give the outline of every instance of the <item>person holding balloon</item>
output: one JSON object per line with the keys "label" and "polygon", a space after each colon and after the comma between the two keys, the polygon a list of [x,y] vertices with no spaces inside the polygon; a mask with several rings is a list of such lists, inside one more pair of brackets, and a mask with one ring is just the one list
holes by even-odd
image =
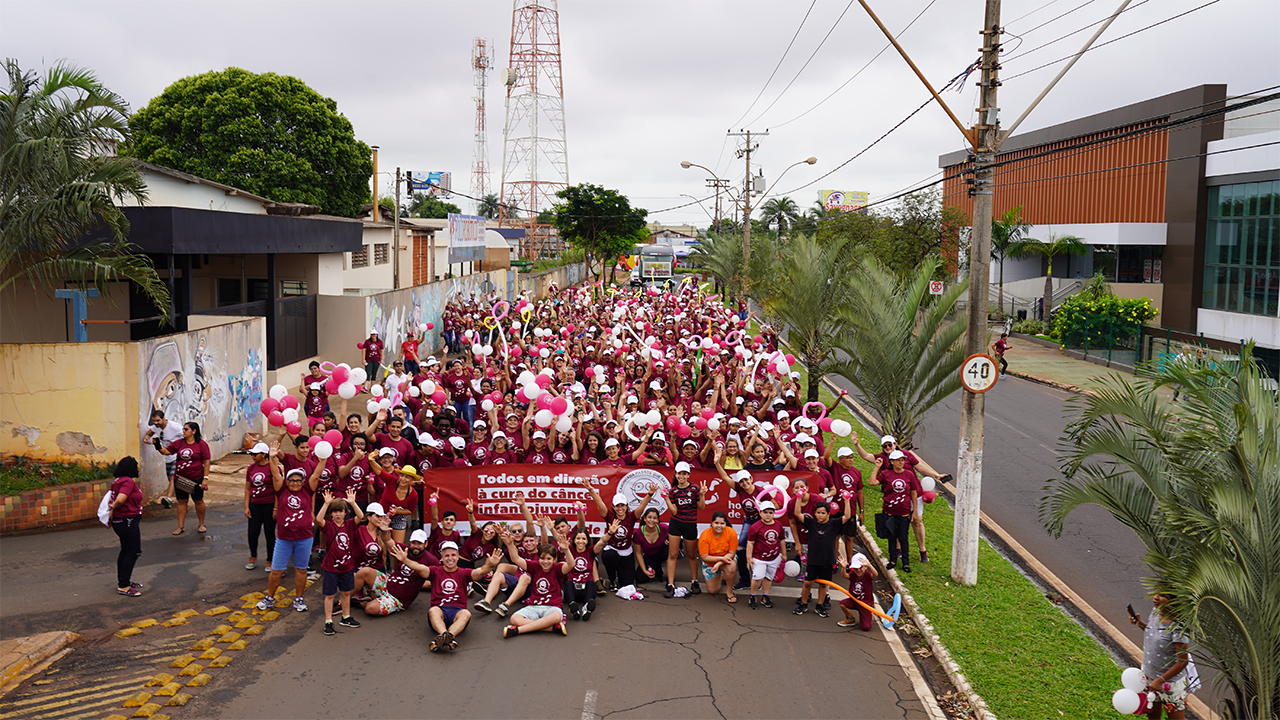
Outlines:
{"label": "person holding balloon", "polygon": [[[851,627],[857,624],[862,631],[870,631],[874,624],[874,616],[869,607],[874,604],[873,585],[878,573],[864,554],[855,552],[846,563],[843,559],[838,560],[841,576],[849,581],[848,591],[853,597],[841,600],[840,606],[845,618],[836,624],[841,627]],[[858,620],[854,620],[853,614],[855,607],[859,614]],[[852,598],[859,600],[862,604],[855,603]]]}
{"label": "person holding balloon", "polygon": [[1144,690],[1155,694],[1155,703],[1146,716],[1152,720],[1159,720],[1162,713],[1170,720],[1182,720],[1185,716],[1185,703],[1188,693],[1188,686],[1190,657],[1188,653],[1189,637],[1166,615],[1169,597],[1161,592],[1152,597],[1153,608],[1145,622],[1136,615],[1130,615],[1130,622],[1143,630],[1143,658],[1141,670]]}

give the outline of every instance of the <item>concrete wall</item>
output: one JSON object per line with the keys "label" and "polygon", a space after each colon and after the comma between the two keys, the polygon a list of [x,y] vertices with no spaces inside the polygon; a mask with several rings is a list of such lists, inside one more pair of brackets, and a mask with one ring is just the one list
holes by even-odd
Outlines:
{"label": "concrete wall", "polygon": [[366,337],[365,327],[368,299],[363,296],[330,296],[322,295],[317,298],[317,351],[319,358],[336,363],[346,362],[352,367],[363,366],[362,353],[355,345]]}
{"label": "concrete wall", "polygon": [[138,375],[138,355],[132,343],[90,342],[84,343],[28,344],[0,344],[0,451],[40,459],[82,463],[113,463],[125,455],[137,455],[140,437],[132,420],[138,413],[139,401],[135,383]]}
{"label": "concrete wall", "polygon": [[536,300],[548,297],[550,285],[554,282],[561,289],[581,283],[586,279],[586,268],[584,262],[579,264],[563,266],[535,274],[521,274],[518,279],[517,292],[530,292]]}
{"label": "concrete wall", "polygon": [[1164,301],[1164,285],[1160,283],[1110,283],[1111,290],[1117,296],[1125,298],[1149,298],[1158,313],[1148,324],[1161,325],[1162,314]]}
{"label": "concrete wall", "polygon": [[[351,268],[351,253],[345,253],[345,267],[342,280],[343,287],[347,289],[358,289],[381,290],[394,288],[393,261],[389,253],[386,263],[375,264],[375,245],[380,244],[391,245],[393,237],[393,228],[365,227],[362,240],[368,251],[368,266],[359,268]],[[411,265],[402,267],[402,277],[411,270]],[[402,245],[405,239],[402,232]],[[406,259],[402,255],[402,262]]]}
{"label": "concrete wall", "polygon": [[[146,183],[148,196],[146,205],[153,207],[180,207],[252,214],[265,214],[265,208],[260,201],[241,195],[229,195],[226,191],[207,185],[187,181],[151,171],[143,168],[141,174]],[[123,197],[117,204],[124,206],[133,206],[138,204],[130,197]]]}
{"label": "concrete wall", "polygon": [[[137,409],[130,416],[116,410],[106,416],[131,435],[132,446],[137,448],[153,408],[162,410],[171,422],[197,422],[214,458],[242,448],[245,432],[263,432],[266,422],[257,408],[265,394],[265,318],[248,318],[241,321],[189,332],[153,338],[132,344],[135,351],[135,373],[125,378],[136,378],[132,407]],[[163,491],[165,483],[162,456],[150,446],[141,446],[142,488],[149,495]]]}
{"label": "concrete wall", "polygon": [[[0,343],[51,343],[72,342],[75,333],[71,327],[72,313],[70,302],[54,296],[54,290],[66,287],[64,282],[55,286],[38,286],[26,281],[17,281],[0,295]],[[112,283],[112,290],[106,296],[87,299],[88,320],[128,320],[129,298],[127,285],[123,283]],[[87,325],[89,341],[98,342],[126,342],[130,340],[129,326],[122,324],[92,324]]]}
{"label": "concrete wall", "polygon": [[[356,353],[356,361],[360,359],[353,343],[368,336],[370,330],[377,330],[386,344],[384,363],[400,356],[400,343],[404,341],[407,329],[416,327],[422,323],[434,323],[434,329],[428,332],[420,351],[420,356],[437,351],[443,346],[440,337],[442,309],[453,294],[483,294],[481,288],[487,280],[505,297],[506,280],[509,270],[504,269],[457,278],[367,297],[367,319],[360,336],[349,343],[351,353]],[[325,358],[339,363],[337,358]]]}

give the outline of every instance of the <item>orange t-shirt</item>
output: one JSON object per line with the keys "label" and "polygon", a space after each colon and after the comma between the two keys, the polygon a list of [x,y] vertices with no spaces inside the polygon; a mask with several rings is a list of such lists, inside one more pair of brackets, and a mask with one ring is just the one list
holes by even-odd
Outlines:
{"label": "orange t-shirt", "polygon": [[738,546],[738,538],[735,531],[731,527],[727,527],[719,537],[714,534],[714,529],[709,528],[702,532],[699,539],[699,552],[701,556],[724,556],[736,553]]}

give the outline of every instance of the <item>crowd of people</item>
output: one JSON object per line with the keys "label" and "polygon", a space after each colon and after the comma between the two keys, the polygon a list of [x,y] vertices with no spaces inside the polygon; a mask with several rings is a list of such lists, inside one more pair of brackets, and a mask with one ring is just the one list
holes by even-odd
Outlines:
{"label": "crowd of people", "polygon": [[[722,593],[730,604],[745,590],[749,608],[772,608],[771,588],[789,554],[803,566],[803,593],[793,612],[828,617],[831,606],[826,583],[835,579],[868,605],[876,572],[858,549],[865,508],[864,485],[880,486],[892,567],[910,572],[909,528],[915,528],[921,562],[927,562],[915,457],[886,435],[877,454],[854,445],[837,449],[820,405],[803,403],[796,372],[791,372],[771,327],[751,336],[745,309],[733,310],[692,282],[625,292],[599,287],[556,289],[545,300],[509,305],[495,297],[452,297],[443,311],[441,334],[454,356],[419,355],[427,324],[412,328],[394,357],[376,331],[358,345],[365,367],[349,371],[337,393],[334,373],[313,362],[297,388],[303,397],[280,439],[253,447],[243,496],[249,543],[248,569],[256,568],[264,536],[268,588],[258,608],[272,608],[287,569],[293,567],[294,610],[307,610],[303,594],[308,580],[322,580],[326,635],[339,626],[358,627],[352,602],[374,617],[407,610],[424,590],[430,593],[431,651],[452,650],[474,611],[504,617],[504,638],[540,631],[567,633],[566,620],[589,620],[603,592],[654,583],[669,597]],[[466,501],[467,533],[460,532],[455,511],[440,512],[432,473],[441,468],[515,463],[670,468],[670,485],[652,484],[636,504],[620,493],[607,501],[586,481],[603,533],[592,537],[584,503],[573,517],[534,516],[519,496],[524,521],[504,522],[477,517],[475,502]],[[187,502],[194,499],[202,533],[209,455],[194,422],[174,431],[160,416],[148,433],[168,459],[183,533]],[[712,471],[736,492],[742,519],[737,528],[722,511],[699,533],[699,511],[706,508],[707,486],[691,479],[694,470]],[[846,598],[840,626],[871,629],[872,613]],[[687,586],[676,582],[682,553],[690,576]],[[785,496],[767,493],[779,472]],[[865,482],[855,458],[874,466]]]}

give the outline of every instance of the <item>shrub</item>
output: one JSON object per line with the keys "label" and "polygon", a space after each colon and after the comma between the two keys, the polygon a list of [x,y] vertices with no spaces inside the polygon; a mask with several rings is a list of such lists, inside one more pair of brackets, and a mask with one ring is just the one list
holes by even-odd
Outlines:
{"label": "shrub", "polygon": [[1013,332],[1031,335],[1037,335],[1041,333],[1043,329],[1042,323],[1038,320],[1030,319],[1015,322],[1012,327]]}
{"label": "shrub", "polygon": [[1072,347],[1088,346],[1104,346],[1110,343],[1121,344],[1137,337],[1142,324],[1154,318],[1157,313],[1149,298],[1130,299],[1115,296],[1089,297],[1078,294],[1067,299],[1057,308],[1053,321],[1051,336]]}

